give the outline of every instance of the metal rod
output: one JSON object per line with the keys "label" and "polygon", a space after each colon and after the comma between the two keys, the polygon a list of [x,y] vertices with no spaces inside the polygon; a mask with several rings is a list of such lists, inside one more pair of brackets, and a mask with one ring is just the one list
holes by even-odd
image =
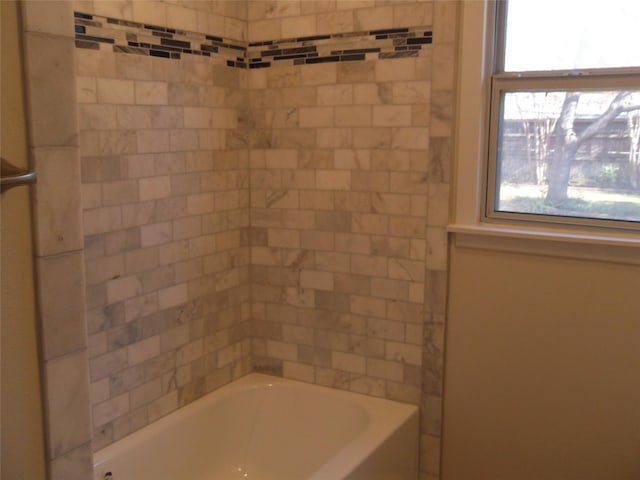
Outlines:
{"label": "metal rod", "polygon": [[37,180],[37,176],[35,172],[31,172],[25,171],[13,165],[4,159],[0,159],[0,192],[3,192],[12,187],[33,184],[35,184]]}
{"label": "metal rod", "polygon": [[0,191],[4,192],[10,188],[18,186],[33,184],[37,183],[37,177],[36,172],[27,172],[27,173],[0,178]]}

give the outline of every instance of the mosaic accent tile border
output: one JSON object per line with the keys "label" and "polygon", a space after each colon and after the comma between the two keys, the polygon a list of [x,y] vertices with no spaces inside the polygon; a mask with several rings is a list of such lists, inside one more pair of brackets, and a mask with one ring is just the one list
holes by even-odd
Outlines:
{"label": "mosaic accent tile border", "polygon": [[263,42],[249,43],[248,53],[248,63],[250,68],[263,67],[269,67],[275,62],[287,61],[293,65],[348,61],[353,61],[418,56],[422,46],[432,44],[433,36],[430,27],[415,27],[413,28],[400,28],[304,37]]}
{"label": "mosaic accent tile border", "polygon": [[215,62],[238,68],[266,68],[276,65],[296,65],[409,57],[418,56],[424,45],[430,45],[433,41],[432,27],[409,27],[301,37],[250,43],[222,37],[78,12],[74,12],[75,22],[75,46],[81,48],[175,59],[180,59],[185,55],[208,57]]}

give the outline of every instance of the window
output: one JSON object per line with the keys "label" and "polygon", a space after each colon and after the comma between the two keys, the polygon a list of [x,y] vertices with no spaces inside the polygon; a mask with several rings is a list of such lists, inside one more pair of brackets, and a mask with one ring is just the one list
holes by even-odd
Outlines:
{"label": "window", "polygon": [[640,23],[640,2],[636,0],[612,0],[608,3],[592,0],[559,0],[555,1],[505,0],[496,3],[495,9],[488,10],[488,20],[495,14],[495,38],[485,35],[489,48],[484,63],[492,69],[486,74],[488,93],[488,157],[482,217],[487,221],[510,222],[542,222],[548,225],[555,224],[633,229],[640,228],[640,51],[637,47],[637,27]]}

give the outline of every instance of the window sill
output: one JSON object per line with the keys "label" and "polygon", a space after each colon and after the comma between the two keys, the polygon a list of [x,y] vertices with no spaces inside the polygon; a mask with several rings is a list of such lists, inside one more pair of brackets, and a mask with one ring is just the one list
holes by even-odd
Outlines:
{"label": "window sill", "polygon": [[616,263],[635,265],[640,265],[640,235],[622,233],[614,235],[605,235],[598,232],[589,232],[565,229],[530,228],[490,224],[486,223],[470,224],[457,224],[448,225],[448,231],[453,233],[456,246],[460,247],[516,253]]}

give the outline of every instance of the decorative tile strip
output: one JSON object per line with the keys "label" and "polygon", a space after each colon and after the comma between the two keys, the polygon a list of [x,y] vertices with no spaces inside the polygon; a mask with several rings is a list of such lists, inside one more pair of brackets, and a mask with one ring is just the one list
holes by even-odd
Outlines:
{"label": "decorative tile strip", "polygon": [[75,43],[78,48],[178,59],[186,55],[208,57],[214,62],[237,68],[268,68],[275,65],[297,65],[409,57],[418,57],[423,46],[433,43],[432,27],[409,27],[311,36],[255,42],[247,42],[206,34],[179,30],[166,27],[83,13],[75,11]]}

